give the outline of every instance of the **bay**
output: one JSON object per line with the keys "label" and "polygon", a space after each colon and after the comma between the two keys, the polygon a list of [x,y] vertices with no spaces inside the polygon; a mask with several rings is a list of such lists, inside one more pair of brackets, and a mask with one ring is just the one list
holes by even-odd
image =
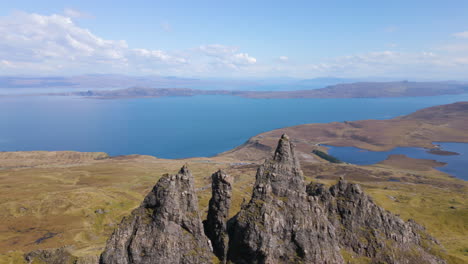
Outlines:
{"label": "bay", "polygon": [[111,155],[144,154],[164,158],[178,158],[212,156],[240,145],[249,138],[259,133],[283,127],[309,123],[320,123],[369,119],[385,119],[407,114],[426,107],[468,100],[468,94],[431,97],[339,99],[252,99],[230,96],[203,96],[102,100],[71,97],[8,97],[0,98],[0,151],[57,150],[92,151],[102,151]]}

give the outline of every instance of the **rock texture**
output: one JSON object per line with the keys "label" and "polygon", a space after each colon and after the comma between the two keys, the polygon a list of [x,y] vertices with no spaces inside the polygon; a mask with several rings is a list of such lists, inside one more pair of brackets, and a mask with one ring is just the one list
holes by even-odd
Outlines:
{"label": "rock texture", "polygon": [[204,235],[202,223],[199,214],[197,197],[194,188],[193,177],[185,165],[177,175],[164,175],[146,197],[140,207],[134,210],[130,216],[123,219],[117,230],[112,234],[100,259],[100,264],[159,263],[210,263],[213,257],[212,250],[208,238]]}
{"label": "rock texture", "polygon": [[28,263],[37,263],[58,264],[73,264],[77,263],[78,259],[77,257],[73,256],[69,253],[65,247],[61,247],[63,248],[51,249],[39,250],[33,251],[24,255],[25,259]]}
{"label": "rock texture", "polygon": [[406,222],[377,206],[370,197],[364,194],[358,185],[347,183],[343,178],[334,186],[326,189],[324,185],[311,183],[306,188],[299,164],[294,152],[294,147],[287,136],[283,135],[272,159],[268,160],[258,170],[252,198],[229,223],[229,242],[228,261],[239,264],[256,263],[362,263],[358,261],[369,263],[446,263],[429,252],[437,242],[424,233],[424,229],[412,221]]}
{"label": "rock texture", "polygon": [[302,172],[294,152],[294,148],[287,136],[283,135],[272,159],[268,160],[258,170],[252,198],[229,223],[229,246],[228,259],[234,263],[244,264],[254,263],[344,263],[339,251],[335,229],[328,220],[322,208],[309,202]]}
{"label": "rock texture", "polygon": [[[177,175],[163,176],[154,188],[146,197],[141,206],[133,211],[131,216],[125,218],[109,240],[100,260],[101,264],[158,263],[214,263],[212,250],[222,263],[244,264],[311,263],[323,264],[360,263],[386,263],[403,264],[418,263],[441,264],[446,262],[436,256],[440,251],[436,241],[425,233],[425,229],[411,220],[406,222],[376,205],[361,189],[358,185],[349,183],[342,179],[336,184],[328,188],[321,184],[311,182],[307,187],[291,140],[284,134],[280,140],[273,157],[269,159],[258,169],[251,199],[233,218],[228,220],[232,186],[232,179],[221,170],[212,175],[212,197],[209,204],[207,220],[201,223],[191,175],[185,165]],[[212,243],[212,249],[208,237]]]}
{"label": "rock texture", "polygon": [[212,175],[212,197],[209,202],[209,206],[207,218],[204,222],[203,221],[205,233],[211,241],[215,255],[223,262],[226,260],[227,249],[228,245],[227,226],[226,224],[229,216],[229,210],[231,202],[232,190],[232,178],[220,170]]}
{"label": "rock texture", "polygon": [[60,264],[98,264],[99,260],[98,256],[94,256],[84,257],[79,258],[72,255],[67,247],[60,247],[62,248],[48,249],[36,250],[28,253],[24,255],[25,261],[32,264],[35,263]]}
{"label": "rock texture", "polygon": [[407,222],[376,205],[369,196],[363,193],[359,185],[347,183],[342,177],[337,184],[325,189],[323,184],[316,184],[312,183],[307,186],[307,193],[322,205],[328,215],[328,219],[336,227],[336,232],[340,247],[356,255],[366,257],[370,259],[375,263],[445,263],[425,250],[422,242],[435,245],[436,241],[424,233],[424,228],[411,220]]}

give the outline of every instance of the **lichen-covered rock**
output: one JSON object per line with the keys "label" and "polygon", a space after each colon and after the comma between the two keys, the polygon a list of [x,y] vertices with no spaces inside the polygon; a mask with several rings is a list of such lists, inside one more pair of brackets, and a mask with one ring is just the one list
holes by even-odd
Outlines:
{"label": "lichen-covered rock", "polygon": [[28,253],[24,255],[24,257],[27,263],[37,263],[58,264],[76,264],[78,261],[78,257],[74,256],[68,251],[66,247],[62,247],[60,248],[48,249],[36,250]]}
{"label": "lichen-covered rock", "polygon": [[334,227],[328,220],[326,213],[319,203],[309,203],[303,176],[297,159],[294,153],[294,148],[288,137],[283,135],[275,152],[273,159],[267,161],[258,169],[252,197],[249,203],[243,207],[239,213],[229,222],[229,242],[228,261],[241,264],[254,263],[343,263],[340,253]]}
{"label": "lichen-covered rock", "polygon": [[315,198],[327,209],[328,219],[336,228],[336,234],[341,248],[354,252],[354,254],[370,258],[375,263],[446,263],[431,254],[423,247],[423,243],[435,245],[435,240],[424,234],[424,228],[418,225],[413,221],[406,222],[396,216],[376,205],[368,195],[364,194],[359,185],[355,184],[351,184],[341,178],[337,184],[332,186],[328,189],[322,185],[312,183],[307,186],[307,191],[310,196]]}
{"label": "lichen-covered rock", "polygon": [[193,177],[185,165],[177,175],[164,175],[145,198],[140,207],[134,210],[130,216],[124,218],[107,242],[106,247],[101,256],[100,263],[105,264],[129,264],[134,263],[143,264],[147,263],[155,264],[160,263],[164,264],[173,263],[211,263],[213,256],[209,240],[204,234],[201,220],[199,214],[197,197],[194,188]]}
{"label": "lichen-covered rock", "polygon": [[212,175],[212,197],[209,202],[209,207],[207,216],[207,220],[203,222],[206,235],[211,241],[215,255],[223,262],[225,261],[227,252],[228,240],[226,224],[229,216],[229,210],[231,202],[232,188],[232,178],[220,170]]}

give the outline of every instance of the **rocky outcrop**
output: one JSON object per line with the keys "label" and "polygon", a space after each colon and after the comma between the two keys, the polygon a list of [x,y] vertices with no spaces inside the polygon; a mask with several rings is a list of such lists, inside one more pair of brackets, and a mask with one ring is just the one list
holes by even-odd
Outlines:
{"label": "rocky outcrop", "polygon": [[336,234],[341,248],[349,251],[354,255],[366,257],[370,259],[375,263],[444,263],[443,261],[428,253],[424,247],[431,244],[435,246],[436,241],[424,232],[424,228],[411,220],[407,222],[376,205],[368,195],[364,194],[359,185],[349,183],[341,178],[338,183],[326,189],[324,185],[312,183],[307,186],[307,193],[317,201],[325,208],[329,221],[336,227]]}
{"label": "rocky outcrop", "polygon": [[176,175],[164,175],[145,198],[140,207],[134,210],[130,216],[124,218],[118,228],[109,239],[100,260],[100,264],[161,263],[165,264],[172,263],[210,263],[213,257],[212,250],[208,238],[204,235],[202,223],[199,214],[197,197],[194,188],[193,177],[185,165]]}
{"label": "rocky outcrop", "polygon": [[212,197],[209,202],[209,206],[208,210],[207,219],[203,222],[205,233],[211,241],[215,255],[223,262],[225,262],[228,244],[228,240],[226,224],[229,216],[229,210],[231,202],[232,190],[232,185],[231,187],[232,180],[230,176],[220,170],[212,175]]}
{"label": "rocky outcrop", "polygon": [[228,260],[238,264],[257,263],[344,263],[339,251],[335,228],[328,220],[326,213],[318,203],[309,203],[303,175],[294,152],[294,148],[287,136],[283,135],[272,159],[268,160],[258,169],[252,197],[249,203],[243,207],[239,213],[229,222],[229,243]]}
{"label": "rocky outcrop", "polygon": [[258,170],[251,200],[229,223],[229,242],[228,261],[239,264],[256,263],[351,263],[355,260],[370,263],[446,263],[430,253],[431,247],[436,245],[435,241],[426,234],[423,228],[412,221],[405,222],[376,205],[369,196],[365,195],[358,185],[348,183],[343,179],[328,189],[324,185],[311,183],[306,188],[299,164],[294,152],[294,147],[287,136],[283,135],[272,159],[268,160]]}
{"label": "rocky outcrop", "polygon": [[66,248],[62,247],[63,248],[38,250],[25,254],[24,257],[27,263],[37,263],[58,264],[74,264],[78,262],[78,258],[70,254]]}
{"label": "rocky outcrop", "polygon": [[356,263],[386,263],[403,264],[418,263],[441,264],[446,262],[437,256],[437,242],[425,233],[424,228],[412,221],[406,222],[375,204],[370,197],[363,193],[359,185],[349,183],[342,179],[336,184],[328,188],[322,184],[314,183],[306,185],[292,142],[287,136],[283,134],[272,158],[268,160],[258,169],[251,199],[248,203],[242,205],[236,216],[227,221],[232,193],[232,179],[221,170],[212,175],[212,197],[209,203],[207,220],[201,225],[192,176],[185,165],[177,175],[166,175],[162,177],[140,206],[132,212],[131,216],[125,218],[109,240],[99,261],[103,264],[158,263],[213,263],[212,250],[222,263],[244,264],[313,263],[327,264]]}
{"label": "rocky outcrop", "polygon": [[98,256],[77,257],[71,254],[68,247],[60,247],[62,248],[46,249],[36,250],[28,253],[24,255],[24,260],[25,258],[26,263],[36,263],[59,264],[98,264],[99,260]]}

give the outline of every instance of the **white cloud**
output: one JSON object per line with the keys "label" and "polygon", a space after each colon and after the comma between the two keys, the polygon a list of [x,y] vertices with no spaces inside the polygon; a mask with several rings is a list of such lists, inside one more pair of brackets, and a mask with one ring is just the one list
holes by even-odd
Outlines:
{"label": "white cloud", "polygon": [[203,69],[216,72],[217,67],[223,69],[229,68],[238,70],[249,65],[256,63],[256,59],[245,53],[239,52],[238,48],[220,45],[207,45],[187,51],[169,52],[157,49],[137,48],[130,48],[125,40],[108,40],[98,36],[74,23],[73,18],[82,16],[77,10],[66,9],[63,15],[54,14],[49,16],[31,13],[17,12],[5,17],[0,17],[0,67],[3,74],[72,73],[87,73],[91,72],[106,73],[110,72],[119,73],[127,73],[184,74],[195,72],[199,72]]}
{"label": "white cloud", "polygon": [[457,38],[468,39],[468,31],[463,31],[465,32],[458,32],[453,34],[453,36]]}
{"label": "white cloud", "polygon": [[201,45],[198,49],[201,53],[207,56],[211,57],[215,59],[214,64],[215,64],[221,67],[225,67],[239,70],[242,67],[255,64],[258,60],[256,58],[251,56],[247,53],[242,53],[238,52],[238,47],[227,46],[218,44],[212,44],[210,45]]}
{"label": "white cloud", "polygon": [[279,61],[284,63],[289,61],[289,58],[286,56],[280,56],[278,59]]}
{"label": "white cloud", "polygon": [[68,74],[101,73],[151,74],[190,76],[214,76],[218,77],[227,76],[247,77],[276,76],[311,77],[328,76],[361,77],[367,76],[445,78],[465,78],[468,71],[468,43],[454,43],[423,52],[399,52],[391,50],[365,53],[326,59],[309,63],[291,62],[287,56],[272,58],[268,64],[241,50],[237,47],[218,44],[204,45],[185,50],[167,51],[156,48],[143,47],[139,48],[129,46],[125,40],[110,40],[96,35],[89,30],[81,27],[72,20],[80,15],[79,11],[66,10],[65,15],[43,15],[31,13],[18,12],[0,18],[0,74]]}

